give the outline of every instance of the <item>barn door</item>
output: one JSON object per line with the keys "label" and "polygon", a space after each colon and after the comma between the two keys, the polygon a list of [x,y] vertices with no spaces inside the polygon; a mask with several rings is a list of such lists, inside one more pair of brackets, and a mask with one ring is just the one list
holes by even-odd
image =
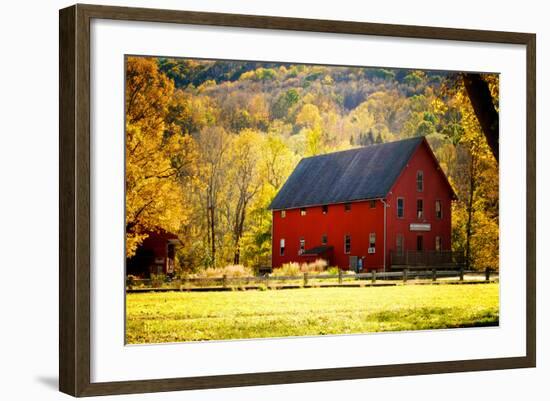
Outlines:
{"label": "barn door", "polygon": [[349,256],[349,268],[350,270],[357,271],[358,259],[358,257],[356,256]]}

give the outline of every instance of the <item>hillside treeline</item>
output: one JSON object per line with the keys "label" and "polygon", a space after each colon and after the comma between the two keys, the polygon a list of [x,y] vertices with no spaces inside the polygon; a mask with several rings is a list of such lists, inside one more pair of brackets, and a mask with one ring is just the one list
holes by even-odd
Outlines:
{"label": "hillside treeline", "polygon": [[[196,271],[207,267],[240,264],[256,267],[269,265],[271,248],[271,215],[267,207],[296,165],[303,157],[417,136],[426,136],[459,197],[453,208],[453,249],[465,251],[473,268],[498,267],[498,166],[488,146],[463,84],[462,74],[415,70],[325,66],[248,62],[129,57],[126,66],[126,215],[127,257],[132,257],[149,232],[161,229],[178,234],[183,244],[178,253],[178,269]],[[482,75],[490,89],[494,104],[498,111],[498,75]]]}

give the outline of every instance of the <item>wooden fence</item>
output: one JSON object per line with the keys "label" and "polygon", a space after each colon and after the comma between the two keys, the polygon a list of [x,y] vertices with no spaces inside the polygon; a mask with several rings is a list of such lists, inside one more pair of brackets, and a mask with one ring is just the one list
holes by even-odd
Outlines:
{"label": "wooden fence", "polygon": [[389,286],[404,284],[450,283],[454,284],[492,282],[498,281],[498,272],[487,269],[483,272],[478,271],[425,269],[412,271],[406,268],[401,271],[360,273],[356,274],[348,274],[341,271],[337,274],[318,274],[304,273],[298,276],[276,276],[270,275],[238,277],[223,276],[219,277],[196,277],[157,280],[128,278],[126,282],[127,290],[131,292],[148,291],[165,291],[182,290],[197,291],[243,289],[263,289],[272,288],[276,289],[349,286],[347,287],[361,287],[366,285]]}

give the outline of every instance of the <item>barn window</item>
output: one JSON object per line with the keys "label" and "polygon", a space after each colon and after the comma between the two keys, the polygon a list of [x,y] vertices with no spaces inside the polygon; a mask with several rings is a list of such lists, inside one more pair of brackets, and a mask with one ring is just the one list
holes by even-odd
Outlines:
{"label": "barn window", "polygon": [[441,202],[440,200],[436,200],[435,203],[435,214],[437,219],[441,219],[442,217],[442,207]]}
{"label": "barn window", "polygon": [[300,213],[301,216],[305,216],[307,213],[306,208],[301,208]]}
{"label": "barn window", "polygon": [[304,238],[300,238],[299,243],[299,255],[303,254],[305,251],[305,240]]}
{"label": "barn window", "polygon": [[402,255],[404,251],[404,238],[402,234],[397,234],[396,239],[396,250],[399,255]]}
{"label": "barn window", "polygon": [[417,202],[417,217],[418,219],[422,219],[424,217],[423,210],[423,201],[422,199],[418,199]]}
{"label": "barn window", "polygon": [[442,240],[440,236],[436,236],[435,239],[435,250],[437,251],[441,251],[442,245]]}
{"label": "barn window", "polygon": [[370,208],[373,209],[371,208],[376,208],[376,200],[371,200],[369,204],[370,204]]}
{"label": "barn window", "polygon": [[404,216],[404,198],[397,198],[397,217],[399,218],[403,218]]}
{"label": "barn window", "polygon": [[284,239],[280,239],[280,256],[284,256],[285,252],[285,239],[283,238]]}
{"label": "barn window", "polygon": [[416,179],[417,191],[419,192],[423,192],[424,186],[423,173],[424,172],[420,170],[418,171],[417,172]]}
{"label": "barn window", "polygon": [[344,204],[344,207],[346,212],[351,210],[351,203],[348,203]]}
{"label": "barn window", "polygon": [[328,241],[328,237],[327,234],[323,234],[322,237],[322,245],[327,245]]}
{"label": "barn window", "polygon": [[344,240],[344,250],[345,254],[349,254],[351,251],[351,236],[349,235],[345,235]]}
{"label": "barn window", "polygon": [[281,218],[285,218],[286,216],[286,212],[285,210],[281,210],[280,215],[281,213]]}
{"label": "barn window", "polygon": [[328,207],[327,205],[323,205],[322,208],[322,212],[323,214],[327,214],[328,212]]}
{"label": "barn window", "polygon": [[424,236],[420,235],[418,236],[417,237],[417,251],[422,251],[423,249],[423,237]]}
{"label": "barn window", "polygon": [[376,238],[376,233],[370,233],[369,236],[369,247],[371,248],[375,248]]}

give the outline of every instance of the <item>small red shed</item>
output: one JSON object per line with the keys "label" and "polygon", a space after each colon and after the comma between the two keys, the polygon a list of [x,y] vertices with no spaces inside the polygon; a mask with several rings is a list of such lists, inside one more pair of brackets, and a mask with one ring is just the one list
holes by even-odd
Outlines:
{"label": "small red shed", "polygon": [[401,265],[420,260],[444,260],[443,255],[451,250],[451,202],[457,197],[424,136],[409,139],[306,158],[302,159],[270,205],[273,215],[272,238],[272,267],[276,268],[287,262],[308,262],[318,258],[325,259],[332,266],[359,271],[384,271],[393,265]]}
{"label": "small red shed", "polygon": [[135,255],[131,258],[128,258],[126,262],[126,274],[141,277],[148,277],[152,274],[158,274],[173,275],[175,266],[175,255],[176,247],[181,244],[177,235],[166,231],[162,229],[148,232],[148,236],[138,248]]}

